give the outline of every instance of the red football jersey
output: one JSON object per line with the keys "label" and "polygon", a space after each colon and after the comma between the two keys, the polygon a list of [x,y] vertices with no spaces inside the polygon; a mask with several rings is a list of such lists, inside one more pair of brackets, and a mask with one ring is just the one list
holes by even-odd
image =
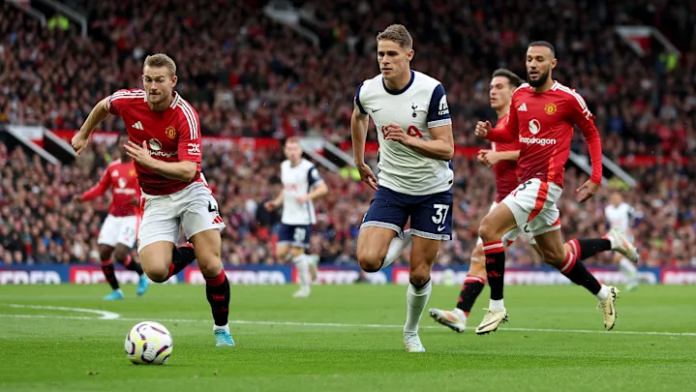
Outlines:
{"label": "red football jersey", "polygon": [[601,184],[602,174],[602,151],[598,131],[593,121],[594,117],[588,108],[583,98],[574,90],[555,82],[550,89],[542,93],[536,93],[528,83],[523,84],[513,94],[508,123],[504,130],[494,130],[487,135],[489,140],[497,142],[511,142],[518,139],[520,147],[520,154],[517,164],[521,183],[535,177],[545,182],[552,182],[563,187],[564,166],[569,156],[574,124],[578,126],[583,133],[587,142],[592,165],[592,174],[590,179],[597,184]]}
{"label": "red football jersey", "polygon": [[109,209],[109,214],[118,217],[137,215],[141,215],[139,207],[139,201],[141,193],[137,178],[134,162],[123,163],[118,159],[109,165],[105,170],[101,179],[96,185],[82,194],[82,200],[88,201],[105,194],[108,189],[111,189],[111,203]]}
{"label": "red football jersey", "polygon": [[111,95],[107,100],[107,106],[110,113],[121,117],[125,124],[130,140],[140,145],[147,141],[150,156],[161,161],[169,162],[192,161],[198,163],[198,170],[193,180],[189,182],[167,178],[153,171],[135,164],[142,192],[153,195],[165,195],[174,193],[186,187],[200,178],[201,147],[201,138],[198,114],[189,103],[174,92],[174,98],[168,109],[162,112],[156,112],[150,109],[147,103],[146,92],[140,88],[132,90],[120,90]]}
{"label": "red football jersey", "polygon": [[[495,200],[498,204],[519,185],[519,182],[517,174],[517,162],[509,160],[500,160],[493,168],[495,176],[496,186],[496,193]],[[492,151],[516,151],[520,149],[518,141],[516,140],[510,143],[500,143],[492,142]],[[506,114],[498,120],[495,129],[498,130],[504,129],[508,121],[509,114]]]}

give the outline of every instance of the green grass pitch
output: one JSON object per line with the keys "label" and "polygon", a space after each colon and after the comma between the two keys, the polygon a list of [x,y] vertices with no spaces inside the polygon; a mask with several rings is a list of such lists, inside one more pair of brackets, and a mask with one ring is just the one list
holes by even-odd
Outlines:
{"label": "green grass pitch", "polygon": [[[434,323],[426,313],[421,322],[421,339],[428,352],[408,355],[403,348],[401,327],[405,319],[405,286],[377,286],[363,285],[315,287],[309,299],[291,299],[295,286],[237,286],[232,288],[231,325],[237,348],[215,348],[211,317],[203,286],[154,285],[143,298],[136,298],[134,286],[125,286],[126,300],[106,303],[100,298],[109,291],[107,285],[89,286],[64,285],[60,286],[0,286],[0,391],[221,391],[401,391],[598,391],[696,391],[696,286],[643,286],[636,292],[624,293],[618,302],[619,318],[614,332],[603,332],[602,315],[595,307],[598,302],[581,288],[572,286],[516,286],[506,288],[506,302],[511,322],[486,337],[471,333],[482,317],[488,294],[485,290],[472,313],[468,331],[460,335]],[[169,363],[163,366],[134,366],[126,360],[123,344],[128,329],[142,320],[160,321],[172,332],[175,344]],[[452,308],[458,294],[458,287],[435,286],[428,307]],[[118,314],[118,319],[101,319],[98,313],[77,311],[73,308],[107,311]]]}

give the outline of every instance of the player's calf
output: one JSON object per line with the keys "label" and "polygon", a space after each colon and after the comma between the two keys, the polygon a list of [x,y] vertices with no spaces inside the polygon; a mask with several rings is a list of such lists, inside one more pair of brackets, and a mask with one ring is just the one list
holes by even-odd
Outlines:
{"label": "player's calf", "polygon": [[130,248],[122,244],[118,244],[115,248],[114,253],[114,260],[125,267],[127,269],[136,272],[140,277],[144,273],[141,265],[137,261],[133,260],[130,254]]}
{"label": "player's calf", "polygon": [[195,251],[191,245],[186,245],[176,248],[173,243],[166,241],[157,241],[142,248],[139,253],[142,267],[144,272],[152,281],[160,283],[164,282],[181,271],[196,259]]}
{"label": "player's calf", "polygon": [[115,274],[115,270],[113,262],[111,259],[114,249],[112,246],[104,244],[99,244],[99,251],[101,263],[101,268],[104,275],[105,279],[109,284],[112,289],[112,293],[103,298],[106,300],[124,299],[124,296],[120,288],[120,286]]}
{"label": "player's calf", "polygon": [[214,320],[214,329],[217,346],[233,346],[235,345],[229,332],[229,326],[228,321],[229,315],[230,291],[230,285],[222,266],[221,255],[221,240],[219,231],[216,229],[199,232],[191,237],[191,241],[194,245],[196,258],[200,269],[206,281],[206,296],[211,308],[212,313]]}

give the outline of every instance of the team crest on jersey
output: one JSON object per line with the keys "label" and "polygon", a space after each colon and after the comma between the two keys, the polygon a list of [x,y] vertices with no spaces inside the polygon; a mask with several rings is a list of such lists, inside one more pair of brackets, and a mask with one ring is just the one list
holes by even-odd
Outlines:
{"label": "team crest on jersey", "polygon": [[175,139],[177,134],[176,129],[172,126],[167,126],[165,130],[165,132],[168,138],[173,139]]}
{"label": "team crest on jersey", "polygon": [[544,109],[547,115],[553,115],[557,110],[557,106],[553,103],[549,103],[545,105]]}
{"label": "team crest on jersey", "polygon": [[414,118],[418,117],[417,116],[416,109],[419,107],[413,103],[412,102],[412,106],[411,107],[413,111],[412,116]]}
{"label": "team crest on jersey", "polygon": [[135,170],[130,170],[129,175],[131,176],[135,176],[136,174]]}

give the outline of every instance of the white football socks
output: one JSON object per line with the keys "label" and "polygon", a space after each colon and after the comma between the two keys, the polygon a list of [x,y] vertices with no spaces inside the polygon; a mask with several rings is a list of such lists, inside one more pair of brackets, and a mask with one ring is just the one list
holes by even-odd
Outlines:
{"label": "white football socks", "polygon": [[309,273],[309,259],[307,255],[303,254],[293,258],[293,262],[297,269],[300,282],[300,287],[304,289],[309,289],[310,284]]}
{"label": "white football socks", "polygon": [[411,230],[410,229],[403,231],[403,239],[396,234],[392,239],[382,265],[382,269],[392,264],[396,260],[397,260],[407,246],[410,245],[412,238]]}
{"label": "white football socks", "polygon": [[418,326],[420,319],[429,299],[432,289],[432,284],[430,279],[423,287],[417,289],[410,283],[407,292],[407,316],[406,323],[404,327],[404,334],[413,334],[418,333]]}
{"label": "white football socks", "polygon": [[603,301],[610,296],[610,291],[608,287],[602,284],[599,292],[596,296],[599,301]]}
{"label": "white football socks", "polygon": [[492,300],[492,298],[489,302],[489,309],[492,310],[504,310],[505,308],[503,299],[499,300]]}
{"label": "white football socks", "polygon": [[625,258],[621,258],[619,262],[619,267],[624,276],[628,279],[628,281],[632,283],[637,281],[638,271],[636,266],[632,262]]}

